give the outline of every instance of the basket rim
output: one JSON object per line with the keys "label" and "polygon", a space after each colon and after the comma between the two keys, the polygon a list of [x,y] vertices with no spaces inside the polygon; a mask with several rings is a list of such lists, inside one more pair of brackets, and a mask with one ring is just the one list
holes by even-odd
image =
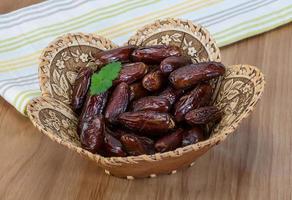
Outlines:
{"label": "basket rim", "polygon": [[[213,44],[216,51],[211,53],[217,58],[213,60],[220,61],[221,61],[221,55],[220,50],[215,40],[208,30],[202,25],[193,21],[187,19],[177,18],[167,17],[169,18],[158,19],[137,29],[134,35],[130,36],[127,42],[126,42],[121,46],[129,45],[129,44],[132,40],[135,41],[139,39],[146,32],[147,36],[149,36],[149,32],[151,32],[147,30],[152,30],[158,27],[160,28],[161,27],[163,23],[168,23],[172,25],[177,25],[175,26],[171,27],[175,29],[172,30],[182,30],[183,28],[183,31],[192,34],[192,31],[201,32],[205,34],[206,34],[206,38],[200,38],[200,42],[204,44],[204,48],[206,49],[206,44]],[[189,28],[185,28],[183,24],[183,23],[187,23],[189,26]]]}

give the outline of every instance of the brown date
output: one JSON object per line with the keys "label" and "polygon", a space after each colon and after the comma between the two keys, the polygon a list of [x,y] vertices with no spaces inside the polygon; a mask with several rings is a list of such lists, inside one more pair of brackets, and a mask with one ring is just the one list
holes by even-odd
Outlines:
{"label": "brown date", "polygon": [[113,81],[114,86],[115,85],[119,83],[124,82],[128,84],[130,84],[136,81],[137,80],[142,79],[144,76],[148,71],[148,66],[141,62],[135,62],[137,63],[132,63],[124,64],[121,70],[117,79]]}
{"label": "brown date", "polygon": [[124,152],[123,147],[121,143],[121,142],[111,135],[106,132],[105,134],[104,141],[104,145],[105,151],[107,156],[116,156],[123,157],[127,155],[125,151]]}
{"label": "brown date", "polygon": [[155,145],[155,149],[159,152],[163,153],[164,152],[173,150],[181,146],[183,134],[183,129],[179,128],[181,129],[178,129],[172,133],[163,137],[156,141]]}
{"label": "brown date", "polygon": [[122,135],[129,133],[124,131],[125,130],[115,129],[116,128],[111,129],[108,127],[106,127],[106,132],[112,136],[119,140],[120,139]]}
{"label": "brown date", "polygon": [[185,116],[185,121],[191,125],[195,125],[206,124],[210,122],[216,122],[222,118],[222,114],[220,110],[215,106],[205,106],[207,107],[202,107],[189,111]]}
{"label": "brown date", "polygon": [[185,90],[177,90],[171,87],[168,87],[168,88],[164,90],[164,91],[160,93],[159,97],[161,97],[167,99],[169,101],[170,105],[173,105],[180,96],[183,95],[184,91]]}
{"label": "brown date", "polygon": [[143,86],[141,82],[136,82],[138,83],[134,83],[130,85],[129,84],[130,94],[130,101],[138,99],[144,97],[148,95],[148,90],[146,90]]}
{"label": "brown date", "polygon": [[136,131],[144,132],[145,134],[149,134],[156,135],[160,133],[164,133],[175,128],[175,123],[171,116],[167,113],[161,113],[153,111],[139,111],[135,112],[127,112],[120,114],[118,118],[120,123],[121,124],[130,129]]}
{"label": "brown date", "polygon": [[90,84],[91,78],[92,73],[93,75],[93,71],[92,69],[88,67],[83,67],[85,68],[81,68],[77,76],[73,87],[72,98],[72,103],[71,101],[72,108],[75,112],[79,112],[83,105],[86,98],[86,95]]}
{"label": "brown date", "polygon": [[90,95],[88,94],[85,102],[80,116],[79,117],[78,125],[77,128],[77,132],[80,137],[81,131],[81,130],[84,125],[83,123],[96,117],[102,114],[104,108],[107,101],[108,96],[108,92],[103,93],[98,95]]}
{"label": "brown date", "polygon": [[170,104],[167,99],[157,96],[149,96],[145,97],[133,102],[132,109],[134,111],[145,111],[150,110],[160,112],[168,112],[168,111],[170,108]]}
{"label": "brown date", "polygon": [[154,147],[154,143],[150,138],[144,137],[139,136],[131,134],[126,134],[122,136],[120,140],[123,145],[125,148],[128,154],[132,156],[136,156],[144,154],[154,154],[155,152]]}
{"label": "brown date", "polygon": [[82,126],[81,131],[80,137],[81,145],[83,148],[93,153],[95,153],[99,152],[102,148],[104,141],[104,131],[105,127],[104,121],[102,115],[99,115],[94,118],[90,118],[90,119],[85,121]]}
{"label": "brown date", "polygon": [[113,91],[107,105],[105,112],[105,116],[106,120],[112,123],[115,123],[116,117],[120,114],[126,111],[129,101],[129,85],[123,82],[116,86],[116,87]]}
{"label": "brown date", "polygon": [[164,74],[168,74],[180,67],[187,65],[192,63],[191,58],[183,56],[170,56],[172,57],[168,57],[163,60],[160,65],[160,69]]}
{"label": "brown date", "polygon": [[206,81],[224,74],[225,72],[225,68],[223,64],[218,62],[205,62],[203,63],[191,64],[184,67],[179,68],[172,72],[169,76],[169,80],[175,88],[180,89],[187,88],[195,85],[202,81]]}
{"label": "brown date", "polygon": [[202,129],[198,127],[193,127],[192,129],[187,131],[183,133],[182,146],[186,146],[192,144],[194,144],[200,141],[204,140],[204,133],[203,129]]}
{"label": "brown date", "polygon": [[157,91],[162,88],[162,87],[166,81],[166,78],[160,70],[156,70],[151,72],[150,72],[144,76],[143,80],[142,81],[143,87],[149,91],[153,92],[156,91]]}
{"label": "brown date", "polygon": [[119,61],[123,63],[131,61],[130,60],[130,59],[132,52],[138,47],[134,46],[124,46],[126,47],[121,47],[105,51],[100,52],[93,56],[97,59],[96,64],[100,65],[104,65],[110,63],[110,62]]}
{"label": "brown date", "polygon": [[137,62],[143,62],[149,64],[160,64],[161,61],[166,58],[172,56],[181,56],[181,50],[179,47],[175,46],[155,45],[156,46],[141,47],[133,51],[132,55],[132,59]]}
{"label": "brown date", "polygon": [[183,120],[186,113],[193,109],[197,108],[200,106],[202,106],[208,104],[211,98],[212,94],[212,88],[209,84],[205,83],[199,85],[187,94],[183,96],[175,103],[174,110],[174,115],[177,122],[179,122]]}

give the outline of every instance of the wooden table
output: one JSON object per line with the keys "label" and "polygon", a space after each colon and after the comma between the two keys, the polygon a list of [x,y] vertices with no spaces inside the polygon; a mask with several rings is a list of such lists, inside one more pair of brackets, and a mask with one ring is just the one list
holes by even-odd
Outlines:
{"label": "wooden table", "polygon": [[[214,148],[199,159],[193,167],[170,176],[160,176],[155,179],[147,179],[131,181],[116,178],[106,175],[92,162],[84,159],[60,145],[53,142],[38,132],[32,125],[28,119],[20,114],[11,106],[1,98],[0,107],[0,200],[11,199],[31,200],[50,199],[54,200],[61,199],[176,199],[222,199],[226,200],[233,199],[239,199],[292,200],[292,108],[292,23],[259,36],[248,39],[222,49],[223,61],[227,64],[246,63],[258,66],[265,74],[267,83],[263,97],[250,117],[243,122],[238,130],[220,145]],[[27,0],[15,5],[3,7],[2,13],[7,7],[11,10],[28,4],[34,1]],[[13,2],[7,0],[6,4]]]}

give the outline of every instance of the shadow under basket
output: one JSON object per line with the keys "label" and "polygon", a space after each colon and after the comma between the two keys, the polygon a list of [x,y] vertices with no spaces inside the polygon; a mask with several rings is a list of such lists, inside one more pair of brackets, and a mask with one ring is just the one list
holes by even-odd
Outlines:
{"label": "shadow under basket", "polygon": [[[94,161],[109,174],[130,179],[145,177],[154,177],[159,174],[173,174],[179,169],[189,166],[200,156],[206,152],[215,145],[224,140],[229,134],[233,132],[242,120],[253,110],[263,91],[265,82],[263,74],[254,66],[240,64],[226,67],[226,72],[223,77],[212,82],[215,92],[213,98],[213,104],[217,106],[224,114],[222,120],[214,128],[209,139],[201,142],[164,153],[158,153],[151,155],[146,155],[122,157],[103,157],[97,154],[93,154],[82,148],[76,130],[78,119],[70,107],[72,89],[78,70],[82,67],[86,67],[89,61],[93,61],[96,53],[118,47],[111,41],[101,36],[93,34],[75,33],[71,33],[58,38],[48,45],[44,50],[40,58],[39,73],[39,77],[42,96],[32,100],[27,107],[27,112],[29,117],[35,126],[43,133],[53,140]],[[190,21],[175,19],[164,19],[145,26],[137,31],[135,35],[131,37],[125,45],[129,45],[146,46],[159,44],[180,46],[186,56],[190,56],[194,63],[206,61],[221,61],[219,50],[209,33],[201,26]]]}

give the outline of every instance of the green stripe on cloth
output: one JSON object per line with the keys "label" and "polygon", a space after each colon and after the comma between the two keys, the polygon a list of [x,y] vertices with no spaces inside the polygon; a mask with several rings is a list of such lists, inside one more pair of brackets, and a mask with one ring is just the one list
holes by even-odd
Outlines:
{"label": "green stripe on cloth", "polygon": [[37,59],[40,54],[42,51],[43,50],[39,50],[33,53],[29,54],[28,54],[24,56],[18,57],[18,59],[15,59],[15,58],[2,61],[0,61],[0,68],[5,65],[16,65],[25,61],[31,60],[35,60],[35,58]]}
{"label": "green stripe on cloth", "polygon": [[[212,5],[216,3],[222,2],[222,0],[206,0],[196,1],[196,2],[189,0],[187,0],[183,3],[185,4],[175,5],[166,10],[163,9],[159,11],[152,12],[146,15],[129,20],[120,24],[109,27],[95,32],[95,33],[103,35],[105,35],[109,38],[112,38],[119,37],[124,34],[129,32],[132,31],[136,30],[136,27],[146,23],[150,22],[156,18],[163,17],[175,17],[180,15],[183,13],[193,11],[207,7]],[[32,64],[36,64],[36,61],[32,59],[30,63],[27,60],[27,64],[23,64],[15,65],[14,63],[13,67],[8,66],[4,66],[0,68],[0,72],[5,72],[31,66]]]}
{"label": "green stripe on cloth", "polygon": [[[93,15],[85,14],[86,17],[82,19],[82,16],[78,17],[77,20],[73,19],[65,22],[59,23],[53,26],[42,28],[29,33],[19,35],[19,36],[0,41],[0,53],[3,53],[9,51],[15,50],[21,47],[32,44],[37,41],[38,41],[47,37],[51,37],[59,35],[65,32],[69,32],[74,30],[99,21],[109,18],[113,17],[136,8],[148,5],[158,1],[156,0],[149,0],[147,1],[143,0],[139,0],[138,2],[126,5],[122,5],[118,4],[120,6],[114,8],[111,6],[111,10],[99,12],[95,11],[90,13]],[[86,16],[88,15],[91,17]]]}
{"label": "green stripe on cloth", "polygon": [[[279,19],[279,16],[282,16],[281,12],[287,11],[291,11],[292,6],[289,6],[282,9],[278,10],[277,10],[266,15],[261,16],[248,21],[246,21],[242,23],[240,23],[234,26],[230,27],[229,28],[219,32],[214,33],[213,35],[217,37],[223,37],[219,35],[226,35],[226,32],[235,32],[240,31],[245,29],[242,28],[238,30],[237,31],[238,27],[241,27],[247,24],[249,24],[255,21],[258,21],[263,19],[267,19],[271,17],[272,16],[276,15],[277,16],[272,19]],[[259,26],[263,24],[261,24],[256,24],[256,26]],[[266,20],[264,21],[268,21],[270,20]],[[288,15],[290,13],[287,13],[287,14]]]}
{"label": "green stripe on cloth", "polygon": [[[269,19],[260,22],[257,22],[258,21],[263,20],[261,19],[266,19],[265,17],[261,17],[259,18],[255,21],[251,20],[247,22],[237,26],[234,26],[231,32],[227,33],[224,36],[224,32],[222,32],[223,34],[222,36],[218,36],[215,32],[214,36],[219,46],[224,46],[232,43],[239,40],[250,37],[250,36],[259,34],[260,33],[267,31],[279,26],[287,23],[291,21],[292,15],[292,7],[289,7],[289,9],[284,9],[282,10],[287,10],[288,12],[282,15],[277,12],[273,13],[278,15],[277,16],[272,18],[268,18]],[[265,25],[265,24],[269,24],[275,21],[279,20],[279,16],[283,17],[281,18],[287,17],[287,19],[271,25],[266,27],[263,27]],[[251,31],[240,35],[236,35],[236,33],[238,33],[241,31],[249,30],[250,29],[256,28],[257,27],[262,27],[260,29]],[[252,23],[252,25],[248,25],[248,24]],[[254,24],[254,22],[258,23]],[[244,25],[246,25],[248,26],[244,26]]]}
{"label": "green stripe on cloth", "polygon": [[12,18],[5,21],[0,20],[0,28],[8,28],[13,27],[17,25],[19,25],[28,21],[37,20],[41,18],[46,17],[55,13],[59,12],[69,10],[75,7],[80,6],[83,4],[86,4],[87,1],[74,1],[73,3],[69,3],[69,4],[63,0],[62,3],[64,4],[51,5],[53,6],[47,7],[41,7],[41,9],[34,10],[36,11],[34,12],[24,13],[16,18]]}
{"label": "green stripe on cloth", "polygon": [[29,100],[33,98],[41,95],[41,94],[40,90],[27,90],[29,91],[24,91],[18,94],[15,98],[13,102],[13,105],[15,105],[16,109],[20,110],[23,114],[26,108],[26,106],[29,101]]}
{"label": "green stripe on cloth", "polygon": [[166,17],[176,17],[184,13],[191,12],[204,8],[205,8],[217,3],[222,2],[222,0],[200,0],[202,1],[194,2],[187,2],[182,5],[178,6],[174,6],[171,8],[163,11],[155,12],[136,18],[127,21],[117,26],[110,27],[104,30],[100,31],[96,31],[95,33],[105,35],[110,38],[116,38],[126,34],[134,31],[139,27],[152,21],[157,18]]}

